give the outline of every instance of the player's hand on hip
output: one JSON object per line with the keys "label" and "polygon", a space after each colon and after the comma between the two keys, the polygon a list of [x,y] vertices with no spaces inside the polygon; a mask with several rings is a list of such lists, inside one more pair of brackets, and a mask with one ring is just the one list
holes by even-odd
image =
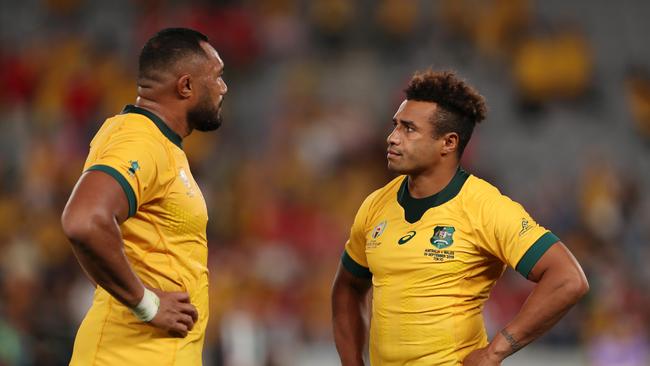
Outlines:
{"label": "player's hand on hip", "polygon": [[151,289],[159,297],[160,301],[158,311],[154,317],[149,323],[154,326],[166,330],[172,337],[186,337],[189,331],[191,331],[195,323],[198,319],[198,313],[196,308],[191,304],[189,295],[185,292],[167,292],[155,289]]}
{"label": "player's hand on hip", "polygon": [[478,349],[471,352],[463,361],[463,366],[501,366],[501,359],[489,352],[487,347]]}

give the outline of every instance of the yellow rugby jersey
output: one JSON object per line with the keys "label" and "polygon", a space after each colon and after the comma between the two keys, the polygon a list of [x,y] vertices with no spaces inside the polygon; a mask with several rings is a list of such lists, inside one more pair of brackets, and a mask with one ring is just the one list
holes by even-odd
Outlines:
{"label": "yellow rugby jersey", "polygon": [[458,365],[471,351],[488,344],[481,311],[492,287],[508,265],[526,277],[537,261],[558,238],[535,222],[520,205],[502,194],[493,186],[459,168],[452,180],[441,192],[427,198],[415,199],[408,194],[407,177],[401,176],[368,196],[359,209],[341,261],[346,270],[359,277],[372,278],[373,291],[372,314],[370,330],[370,362],[375,366],[420,365]]}
{"label": "yellow rugby jersey", "polygon": [[101,171],[113,177],[123,188],[129,204],[129,218],[121,224],[125,252],[131,265],[144,284],[167,291],[187,291],[197,310],[200,318],[186,338],[172,338],[163,331],[140,321],[122,304],[100,287],[96,289],[92,305],[80,327],[75,342],[71,365],[200,365],[205,330],[208,318],[208,281],[206,229],[208,217],[204,198],[191,174],[186,156],[182,149],[182,140],[156,114],[129,104],[122,113],[106,120],[91,142],[89,154],[83,171]]}

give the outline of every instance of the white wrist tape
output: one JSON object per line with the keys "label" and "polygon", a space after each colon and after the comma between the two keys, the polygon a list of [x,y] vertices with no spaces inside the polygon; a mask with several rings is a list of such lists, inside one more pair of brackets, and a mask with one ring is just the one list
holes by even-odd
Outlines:
{"label": "white wrist tape", "polygon": [[148,322],[154,318],[158,311],[160,303],[159,297],[153,292],[146,288],[144,290],[144,295],[139,304],[130,309],[136,317],[140,320],[144,322]]}

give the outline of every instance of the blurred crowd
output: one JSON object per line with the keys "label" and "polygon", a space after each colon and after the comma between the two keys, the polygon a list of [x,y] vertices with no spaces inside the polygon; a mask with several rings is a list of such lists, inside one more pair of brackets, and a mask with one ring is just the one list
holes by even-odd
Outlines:
{"label": "blurred crowd", "polygon": [[[385,166],[385,139],[392,126],[391,117],[404,96],[401,91],[414,70],[430,67],[455,69],[486,95],[490,111],[486,122],[478,127],[462,163],[467,170],[490,181],[527,208],[536,220],[559,236],[581,262],[591,283],[591,294],[538,343],[579,350],[586,365],[650,365],[650,295],[645,290],[650,279],[650,189],[650,54],[644,49],[650,29],[637,6],[649,11],[643,1],[627,1],[617,12],[603,2],[575,1],[573,5],[527,0],[358,0],[258,0],[230,1],[114,0],[109,2],[74,0],[1,0],[0,9],[0,199],[0,365],[65,365],[69,359],[76,329],[91,302],[92,290],[60,229],[59,216],[83,166],[90,140],[102,122],[135,100],[135,77],[139,48],[155,31],[168,26],[189,26],[207,34],[223,59],[229,91],[224,103],[225,125],[215,134],[194,133],[183,142],[193,171],[208,203],[211,286],[211,312],[205,347],[205,365],[247,366],[302,365],[306,356],[334,352],[330,325],[329,290],[354,214],[365,196],[392,178]],[[509,270],[494,290],[484,313],[490,335],[508,323],[533,286]],[[595,25],[604,19],[628,27],[610,40]]]}

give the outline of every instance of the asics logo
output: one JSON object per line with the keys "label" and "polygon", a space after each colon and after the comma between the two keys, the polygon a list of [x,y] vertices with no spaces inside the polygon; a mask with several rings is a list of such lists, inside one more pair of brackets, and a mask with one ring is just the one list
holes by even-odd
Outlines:
{"label": "asics logo", "polygon": [[409,231],[409,232],[398,240],[398,244],[401,245],[405,244],[409,241],[416,235],[416,231]]}

